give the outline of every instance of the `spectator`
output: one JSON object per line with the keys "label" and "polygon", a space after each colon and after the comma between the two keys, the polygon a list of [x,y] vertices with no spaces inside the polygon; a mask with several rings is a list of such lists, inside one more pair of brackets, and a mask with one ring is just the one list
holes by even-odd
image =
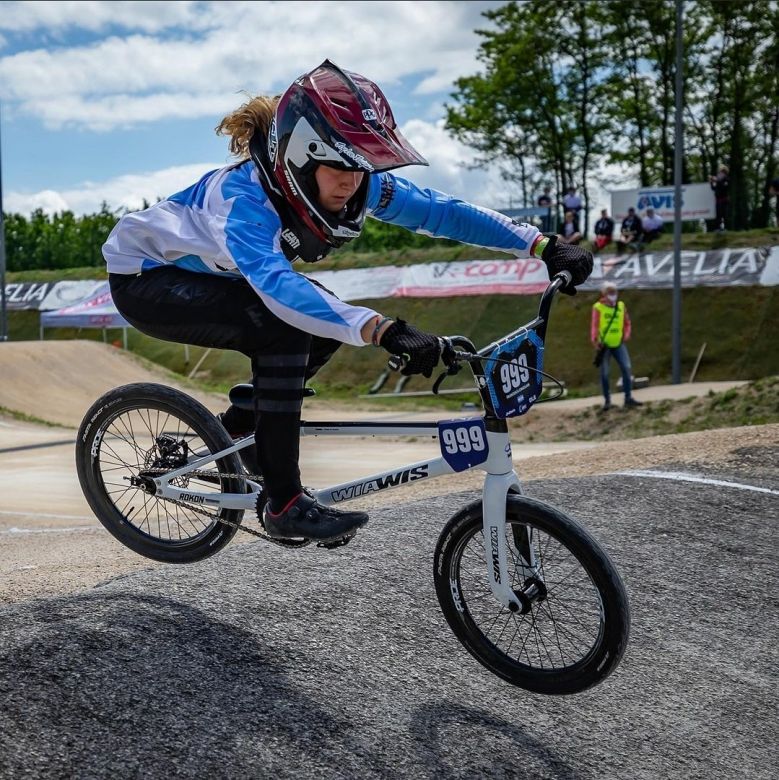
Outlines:
{"label": "spectator", "polygon": [[609,377],[610,359],[612,354],[621,369],[624,395],[624,407],[629,408],[644,405],[632,397],[632,367],[626,344],[631,335],[631,323],[624,301],[618,301],[617,285],[612,282],[605,282],[601,288],[601,298],[592,306],[591,329],[591,342],[601,355],[599,366],[602,390],[604,398],[603,413],[612,408],[610,394]]}
{"label": "spectator", "polygon": [[596,223],[594,227],[595,237],[593,244],[593,252],[596,253],[603,249],[613,241],[614,221],[609,217],[606,209],[601,210],[601,217]]}
{"label": "spectator", "polygon": [[542,231],[546,233],[550,232],[551,228],[551,210],[554,204],[551,194],[551,186],[545,186],[543,192],[543,194],[539,196],[537,203],[538,207],[549,209],[546,214],[542,216]]}
{"label": "spectator", "polygon": [[715,194],[716,216],[716,229],[719,233],[725,230],[725,224],[729,201],[729,168],[722,164],[716,176],[710,176],[710,185]]}
{"label": "spectator", "polygon": [[646,211],[646,215],[641,221],[643,236],[641,240],[642,245],[647,244],[656,239],[663,230],[664,222],[660,216],[655,214],[654,208],[649,207]]}
{"label": "spectator", "polygon": [[580,197],[576,193],[576,189],[574,186],[570,186],[562,200],[565,211],[571,211],[573,214],[578,225],[579,215],[582,208],[582,202]]}
{"label": "spectator", "polygon": [[641,219],[637,216],[633,207],[629,207],[627,216],[622,222],[620,235],[616,242],[617,254],[621,255],[626,247],[630,248],[634,251],[638,249],[642,237],[643,231]]}
{"label": "spectator", "polygon": [[582,237],[574,213],[570,211],[566,211],[563,223],[559,224],[558,233],[559,237],[558,241],[563,243],[575,245],[581,241]]}

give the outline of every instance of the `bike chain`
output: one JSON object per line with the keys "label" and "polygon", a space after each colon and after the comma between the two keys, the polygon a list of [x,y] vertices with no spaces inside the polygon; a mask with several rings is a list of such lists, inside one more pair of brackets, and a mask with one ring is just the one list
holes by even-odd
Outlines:
{"label": "bike chain", "polygon": [[[289,548],[298,548],[306,546],[311,543],[311,539],[307,539],[292,543],[275,539],[264,533],[223,518],[217,514],[211,513],[192,504],[174,499],[161,496],[154,496],[159,499],[188,509],[224,524],[282,547]],[[204,476],[209,477],[247,479],[254,481],[260,481],[262,476],[258,475],[219,472],[217,471],[193,470],[181,476],[192,477]],[[169,469],[145,469],[144,474],[164,474],[169,473]]]}

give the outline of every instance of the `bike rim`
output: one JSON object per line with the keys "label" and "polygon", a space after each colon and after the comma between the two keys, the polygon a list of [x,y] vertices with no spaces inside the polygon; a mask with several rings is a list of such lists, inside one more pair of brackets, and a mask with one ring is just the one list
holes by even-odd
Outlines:
{"label": "bike rim", "polygon": [[[193,509],[153,496],[138,486],[131,483],[131,478],[143,475],[146,470],[162,466],[159,438],[166,435],[177,442],[185,442],[190,454],[189,461],[212,450],[188,422],[166,410],[144,406],[119,412],[104,422],[96,436],[93,446],[96,473],[108,498],[127,525],[137,534],[173,547],[194,543],[206,536],[217,521]],[[171,481],[174,486],[205,492],[220,493],[220,485],[186,475]],[[183,457],[183,447],[179,444],[177,457]],[[216,464],[207,464],[206,468],[217,468]]]}
{"label": "bike rim", "polygon": [[546,598],[532,604],[528,614],[512,612],[495,599],[486,576],[487,562],[481,524],[463,539],[453,552],[452,569],[458,575],[449,581],[457,586],[463,620],[471,624],[471,630],[480,634],[488,645],[515,666],[536,674],[574,671],[587,663],[601,643],[605,627],[603,602],[599,590],[584,566],[568,548],[553,535],[528,521],[506,520],[508,563],[512,590],[521,589],[528,580],[521,571],[521,561],[513,542],[512,525],[533,528],[533,547],[539,566],[539,573],[547,590]]}

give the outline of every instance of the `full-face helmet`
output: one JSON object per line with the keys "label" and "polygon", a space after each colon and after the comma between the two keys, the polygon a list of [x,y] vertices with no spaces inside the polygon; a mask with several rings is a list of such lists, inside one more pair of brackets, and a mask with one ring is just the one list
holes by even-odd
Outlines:
{"label": "full-face helmet", "polygon": [[[377,85],[361,75],[342,70],[326,59],[320,66],[296,79],[280,98],[267,137],[268,158],[276,184],[300,220],[321,240],[336,247],[359,236],[364,222],[369,174],[409,165],[428,165],[426,161],[400,133],[388,102]],[[319,204],[315,170],[321,164],[343,170],[367,173],[358,189],[337,215]]]}

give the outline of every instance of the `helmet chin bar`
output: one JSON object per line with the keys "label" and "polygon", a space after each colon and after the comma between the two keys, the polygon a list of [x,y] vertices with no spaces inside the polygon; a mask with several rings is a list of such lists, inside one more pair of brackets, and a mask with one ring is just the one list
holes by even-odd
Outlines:
{"label": "helmet chin bar", "polygon": [[339,247],[345,243],[356,238],[361,234],[368,188],[368,176],[364,177],[358,189],[339,213],[330,212],[318,200],[319,191],[315,177],[315,171],[320,163],[315,159],[307,158],[303,166],[299,168],[288,155],[285,168],[289,176],[288,184],[294,187],[301,202],[304,203],[310,219],[319,225],[332,246]]}

